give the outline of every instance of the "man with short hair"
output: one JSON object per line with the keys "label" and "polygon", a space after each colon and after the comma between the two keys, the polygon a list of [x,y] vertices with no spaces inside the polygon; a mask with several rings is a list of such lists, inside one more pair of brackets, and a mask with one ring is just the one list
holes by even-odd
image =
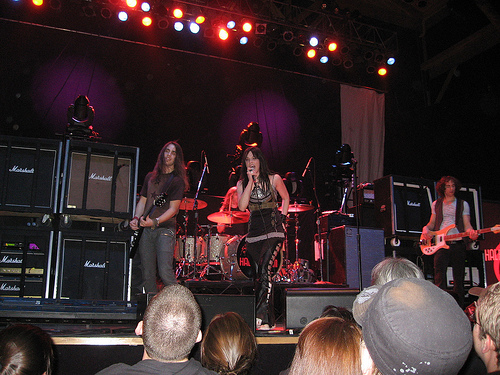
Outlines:
{"label": "man with short hair", "polygon": [[159,374],[194,375],[217,374],[204,368],[194,358],[188,359],[189,354],[196,343],[201,341],[202,336],[201,329],[201,310],[190,290],[176,283],[165,287],[151,300],[145,312],[143,321],[139,322],[135,333],[143,336],[144,351],[142,360],[134,365],[130,365],[122,363],[115,364],[99,372],[98,375]]}
{"label": "man with short hair", "polygon": [[485,364],[487,369],[488,374],[500,375],[500,281],[486,288],[485,293],[481,295],[477,303],[475,314],[475,319],[473,331],[473,339],[475,351]]}

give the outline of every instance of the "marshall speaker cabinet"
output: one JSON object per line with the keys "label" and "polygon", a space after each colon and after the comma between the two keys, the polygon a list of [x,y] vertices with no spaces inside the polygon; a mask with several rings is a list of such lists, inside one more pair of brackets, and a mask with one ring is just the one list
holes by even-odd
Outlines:
{"label": "marshall speaker cabinet", "polygon": [[0,296],[5,297],[29,297],[48,298],[50,288],[51,262],[52,247],[55,232],[46,230],[4,230],[0,231]]}
{"label": "marshall speaker cabinet", "polygon": [[92,233],[71,231],[59,232],[58,241],[58,252],[56,262],[56,285],[53,298],[78,299],[119,300],[126,300],[128,288],[128,255],[129,237],[114,233]]}
{"label": "marshall speaker cabinet", "polygon": [[139,148],[105,144],[101,144],[78,140],[67,140],[65,147],[64,167],[64,176],[60,206],[60,212],[66,214],[101,217],[130,218],[135,205]]}
{"label": "marshall speaker cabinet", "polygon": [[421,236],[422,227],[428,223],[431,215],[431,205],[434,198],[434,182],[430,180],[420,179],[390,175],[381,178],[374,181],[374,189],[375,215],[377,224],[384,229],[384,233],[386,237],[397,236],[411,238],[417,238]]}
{"label": "marshall speaker cabinet", "polygon": [[60,157],[62,146],[62,141],[43,139],[0,136],[0,211],[8,211],[38,213],[54,213],[56,209],[59,181]]}

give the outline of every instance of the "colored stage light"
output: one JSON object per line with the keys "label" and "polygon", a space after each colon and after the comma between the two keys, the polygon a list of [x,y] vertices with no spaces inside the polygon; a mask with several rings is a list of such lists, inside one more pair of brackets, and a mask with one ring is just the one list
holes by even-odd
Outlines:
{"label": "colored stage light", "polygon": [[252,31],[253,25],[252,27],[252,23],[247,21],[242,24],[242,29],[243,31],[248,33],[248,32]]}
{"label": "colored stage light", "polygon": [[142,11],[147,12],[149,12],[151,9],[151,7],[149,3],[147,2],[143,2],[141,5],[141,7]]}
{"label": "colored stage light", "polygon": [[328,43],[328,50],[331,52],[335,51],[338,47],[337,43],[333,42],[329,42],[331,43]]}
{"label": "colored stage light", "polygon": [[118,19],[123,22],[127,21],[128,20],[128,16],[127,12],[123,11],[120,11],[118,14]]}
{"label": "colored stage light", "polygon": [[233,20],[231,20],[227,22],[226,27],[229,29],[234,29],[236,25],[236,22]]}
{"label": "colored stage light", "polygon": [[387,59],[387,64],[390,65],[394,65],[395,63],[395,58],[393,57],[391,57]]}
{"label": "colored stage light", "polygon": [[203,15],[198,15],[195,20],[196,23],[199,24],[203,24],[206,20],[205,16]]}
{"label": "colored stage light", "polygon": [[385,76],[387,73],[387,69],[383,67],[382,67],[378,69],[378,74],[381,76]]}
{"label": "colored stage light", "polygon": [[329,60],[327,56],[322,56],[319,61],[324,64],[326,64]]}
{"label": "colored stage light", "polygon": [[227,40],[229,36],[229,34],[227,30],[223,28],[222,27],[219,31],[218,35],[221,40]]}
{"label": "colored stage light", "polygon": [[200,29],[200,26],[195,22],[190,22],[189,27],[190,31],[194,34],[195,34],[199,33]]}
{"label": "colored stage light", "polygon": [[177,8],[174,9],[172,13],[175,18],[179,19],[183,17],[184,13],[182,9],[177,7]]}
{"label": "colored stage light", "polygon": [[131,8],[135,8],[137,5],[137,0],[127,0],[126,2],[127,6]]}
{"label": "colored stage light", "polygon": [[319,44],[319,41],[317,37],[311,37],[309,41],[310,46],[315,47]]}
{"label": "colored stage light", "polygon": [[178,21],[177,20],[174,24],[174,30],[175,30],[179,32],[183,30],[184,26],[184,24],[182,22]]}
{"label": "colored stage light", "polygon": [[43,0],[33,0],[32,3],[36,6],[42,6],[43,4]]}
{"label": "colored stage light", "polygon": [[248,37],[244,36],[245,37],[241,37],[239,41],[240,44],[242,45],[246,45],[248,42]]}
{"label": "colored stage light", "polygon": [[311,59],[315,57],[316,55],[316,51],[313,49],[309,49],[307,52],[307,57]]}
{"label": "colored stage light", "polygon": [[143,17],[142,22],[143,25],[148,27],[149,25],[150,27],[152,23],[152,19],[149,17]]}

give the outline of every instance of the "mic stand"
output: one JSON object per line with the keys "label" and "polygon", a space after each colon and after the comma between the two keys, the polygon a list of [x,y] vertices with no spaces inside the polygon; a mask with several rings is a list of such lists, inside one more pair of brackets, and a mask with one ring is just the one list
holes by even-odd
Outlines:
{"label": "mic stand", "polygon": [[362,271],[361,246],[360,222],[359,195],[357,189],[358,184],[357,181],[357,160],[353,158],[352,160],[353,172],[353,183],[355,191],[354,196],[354,204],[356,208],[355,213],[356,221],[357,237],[357,244],[358,266],[359,289],[361,292],[363,288]]}
{"label": "mic stand", "polygon": [[196,193],[194,198],[193,205],[194,216],[195,220],[194,227],[194,254],[193,256],[195,264],[195,270],[196,268],[196,263],[198,259],[198,255],[202,255],[197,253],[198,241],[198,232],[199,228],[198,219],[198,197],[203,179],[204,178],[207,167],[206,162],[199,180]]}

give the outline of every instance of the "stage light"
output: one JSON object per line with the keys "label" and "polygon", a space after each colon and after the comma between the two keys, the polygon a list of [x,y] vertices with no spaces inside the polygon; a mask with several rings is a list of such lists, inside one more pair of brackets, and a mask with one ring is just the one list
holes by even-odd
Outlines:
{"label": "stage light", "polygon": [[169,25],[169,23],[168,19],[164,18],[162,18],[158,20],[157,24],[158,28],[164,30],[162,29],[167,29]]}
{"label": "stage light", "polygon": [[189,27],[190,31],[194,34],[195,34],[199,33],[200,29],[200,26],[195,22],[190,22]]}
{"label": "stage light", "polygon": [[61,4],[60,0],[50,0],[49,3],[51,8],[55,10],[60,10],[61,8]]}
{"label": "stage light", "polygon": [[248,37],[244,36],[240,38],[239,43],[242,45],[246,45],[248,42]]}
{"label": "stage light", "polygon": [[234,29],[236,25],[236,22],[233,20],[231,20],[227,22],[226,27],[229,29]]}
{"label": "stage light", "polygon": [[262,45],[264,41],[263,38],[259,37],[255,38],[257,39],[254,39],[253,43],[255,47],[260,48]]}
{"label": "stage light", "polygon": [[118,14],[118,19],[123,22],[127,21],[128,20],[128,16],[127,12],[123,11],[120,11]]}
{"label": "stage light", "polygon": [[342,63],[342,59],[340,57],[336,57],[332,59],[332,64],[335,66],[340,66]]}
{"label": "stage light", "polygon": [[347,54],[347,52],[348,54],[350,50],[349,46],[344,46],[340,49],[340,53],[343,55]]}
{"label": "stage light", "polygon": [[151,9],[151,7],[149,3],[147,2],[143,2],[141,5],[141,7],[142,11],[147,12],[149,12]]}
{"label": "stage light", "polygon": [[354,65],[352,60],[348,59],[343,62],[343,64],[344,68],[349,69],[353,67],[353,65]]}
{"label": "stage light", "polygon": [[95,10],[90,6],[84,6],[82,9],[86,17],[92,17],[96,16]]}
{"label": "stage light", "polygon": [[229,36],[229,34],[227,30],[223,28],[221,28],[218,33],[219,39],[223,40],[227,40]]}
{"label": "stage light", "polygon": [[179,7],[175,7],[172,13],[175,18],[180,19],[184,16],[184,11]]}
{"label": "stage light", "polygon": [[294,56],[300,56],[302,53],[303,52],[301,47],[295,47],[293,51]]}
{"label": "stage light", "polygon": [[324,64],[326,64],[329,60],[330,59],[326,56],[322,56],[319,61]]}
{"label": "stage light", "polygon": [[367,51],[366,53],[365,51],[364,58],[366,60],[370,60],[372,59],[374,55],[373,51]]}
{"label": "stage light", "polygon": [[272,40],[268,42],[267,47],[268,50],[271,51],[275,50],[277,46],[277,42],[273,40]]}
{"label": "stage light", "polygon": [[267,24],[265,23],[256,23],[255,34],[260,35],[265,35],[267,32]]}
{"label": "stage light", "polygon": [[112,14],[112,11],[108,8],[102,8],[100,12],[101,16],[106,19],[107,19],[111,18]]}
{"label": "stage light", "polygon": [[32,3],[36,6],[42,6],[43,4],[43,0],[33,0]]}
{"label": "stage light", "polygon": [[370,65],[371,66],[367,66],[366,71],[369,74],[373,74],[375,71],[376,70],[375,67]]}
{"label": "stage light", "polygon": [[385,60],[385,58],[383,54],[379,52],[375,54],[374,60],[376,63],[380,63]]}
{"label": "stage light", "polygon": [[248,21],[244,21],[242,25],[242,29],[243,31],[248,33],[249,32],[253,29],[252,23]]}
{"label": "stage light", "polygon": [[142,18],[142,24],[147,27],[151,26],[152,22],[152,19],[151,18],[147,16]]}
{"label": "stage light", "polygon": [[395,63],[395,58],[393,57],[391,57],[387,59],[387,64],[390,65],[394,65]]}
{"label": "stage light", "polygon": [[336,51],[338,47],[337,43],[333,42],[329,42],[327,46],[328,50],[331,52]]}
{"label": "stage light", "polygon": [[131,8],[135,8],[137,5],[137,0],[127,0],[126,3],[127,6]]}
{"label": "stage light", "polygon": [[319,43],[319,41],[317,37],[311,37],[309,41],[310,46],[312,47],[316,47]]}
{"label": "stage light", "polygon": [[387,73],[387,69],[384,67],[382,67],[378,69],[378,74],[381,76],[385,76]]}
{"label": "stage light", "polygon": [[316,56],[316,52],[315,50],[311,48],[311,49],[308,50],[306,56],[307,54],[307,57],[311,59],[315,57]]}
{"label": "stage light", "polygon": [[184,24],[182,22],[178,21],[177,20],[174,24],[174,30],[175,30],[179,32],[183,30],[184,26]]}
{"label": "stage light", "polygon": [[195,20],[196,23],[199,24],[203,24],[206,20],[205,16],[203,15],[198,15]]}
{"label": "stage light", "polygon": [[288,30],[283,33],[283,40],[287,42],[291,42],[294,38],[294,36],[293,32]]}

